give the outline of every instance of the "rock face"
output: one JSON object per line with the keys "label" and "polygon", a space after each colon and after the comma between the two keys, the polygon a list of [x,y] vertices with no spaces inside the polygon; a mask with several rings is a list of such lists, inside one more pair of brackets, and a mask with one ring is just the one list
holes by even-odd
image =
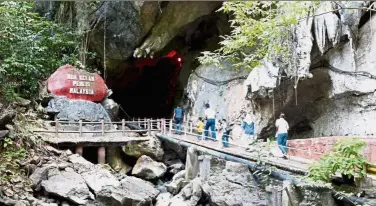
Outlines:
{"label": "rock face", "polygon": [[161,161],[163,157],[164,153],[164,151],[161,146],[161,141],[155,137],[149,140],[150,141],[135,144],[131,144],[121,147],[124,152],[124,153],[130,156],[138,158],[142,156],[142,155],[146,155],[158,161]]}
{"label": "rock face", "polygon": [[143,155],[137,160],[136,164],[133,168],[132,171],[132,175],[134,175],[148,180],[155,179],[161,177],[166,173],[167,167],[162,163],[157,162],[153,161],[149,156]]}
{"label": "rock face", "polygon": [[[220,68],[211,65],[207,66],[201,65],[195,70],[195,74],[190,75],[186,91],[188,94],[185,100],[185,105],[187,113],[189,119],[196,121],[198,117],[204,117],[204,104],[209,103],[211,107],[217,112],[217,118],[235,119],[236,117],[240,115],[239,110],[242,106],[244,97],[244,89],[242,84],[246,78],[247,72],[238,72],[231,70],[231,66],[225,63],[225,68],[219,72]],[[206,81],[201,77],[207,78],[216,82],[216,85],[210,83]],[[224,82],[228,80],[234,80],[229,82]]]}
{"label": "rock face", "polygon": [[[298,64],[300,80],[295,91],[295,79],[276,77],[284,71],[289,75],[295,73],[287,68],[277,68],[266,62],[261,67],[253,69],[244,83],[235,81],[225,86],[215,86],[204,81],[194,74],[190,76],[187,88],[188,97],[185,102],[188,114],[195,118],[203,114],[203,103],[208,102],[212,104],[219,118],[226,117],[232,120],[240,120],[243,114],[247,112],[252,114],[255,121],[255,129],[258,137],[265,138],[275,135],[275,120],[281,112],[285,113],[286,118],[290,125],[290,138],[301,138],[327,136],[364,136],[376,134],[376,128],[367,126],[376,122],[376,107],[374,103],[376,87],[376,75],[372,68],[376,63],[373,57],[376,53],[373,45],[376,45],[375,30],[370,28],[376,27],[376,17],[372,17],[368,20],[360,22],[359,18],[363,15],[357,11],[353,13],[345,11],[338,14],[330,13],[315,17],[307,22],[312,25],[301,25],[297,30],[301,48],[301,53]],[[214,72],[214,68],[210,66],[201,66],[196,69],[197,73],[211,80],[222,80],[230,76],[234,78],[236,72],[231,73],[225,72]],[[364,6],[364,2],[342,2],[351,6]],[[330,2],[322,2],[317,12],[328,7]],[[351,25],[361,25],[350,36]],[[303,29],[312,27],[315,32],[310,34],[311,29]]]}

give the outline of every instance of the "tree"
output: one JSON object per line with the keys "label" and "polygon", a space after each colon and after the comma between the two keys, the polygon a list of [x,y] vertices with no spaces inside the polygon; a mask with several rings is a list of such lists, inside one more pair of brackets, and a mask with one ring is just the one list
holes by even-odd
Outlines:
{"label": "tree", "polygon": [[308,14],[317,4],[317,2],[307,1],[280,1],[276,2],[268,1],[243,1],[239,2],[225,2],[219,10],[232,15],[231,25],[232,31],[230,35],[223,36],[223,40],[220,43],[221,47],[213,52],[207,51],[203,52],[199,60],[203,64],[214,64],[220,67],[220,62],[225,61],[231,61],[236,68],[251,69],[259,65],[262,59],[267,58],[267,59],[276,58],[283,64],[287,64],[290,58],[291,40],[291,28],[298,23],[298,19]]}
{"label": "tree", "polygon": [[75,32],[68,28],[57,24],[42,17],[33,11],[33,2],[1,2],[0,7],[0,96],[4,96],[6,100],[11,100],[18,96],[29,98],[38,91],[38,82],[43,79],[47,78],[56,68],[67,63],[73,64],[77,61],[79,36]]}

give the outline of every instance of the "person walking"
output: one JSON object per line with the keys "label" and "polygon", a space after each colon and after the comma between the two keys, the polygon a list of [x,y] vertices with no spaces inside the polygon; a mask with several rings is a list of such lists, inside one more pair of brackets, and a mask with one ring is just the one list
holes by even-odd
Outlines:
{"label": "person walking", "polygon": [[197,135],[197,139],[200,140],[202,139],[202,137],[204,130],[205,125],[203,121],[203,119],[204,118],[200,117],[199,116],[198,121],[196,125],[197,129],[196,127]]}
{"label": "person walking", "polygon": [[288,122],[284,119],[285,117],[285,116],[282,112],[280,115],[280,118],[277,120],[275,125],[277,129],[277,142],[279,147],[283,154],[283,158],[286,159],[287,159],[286,155],[288,150],[287,149],[286,145],[287,145],[288,132],[289,128]]}
{"label": "person walking", "polygon": [[223,147],[229,147],[229,137],[231,130],[232,132],[232,127],[227,123],[226,119],[222,119],[222,128],[223,132],[222,137],[222,143]]}
{"label": "person walking", "polygon": [[178,106],[176,106],[178,107],[174,109],[174,113],[173,117],[175,126],[175,132],[173,133],[181,135],[182,131],[182,125],[184,116],[184,112],[180,105]]}
{"label": "person walking", "polygon": [[[243,121],[242,122],[241,127],[243,131],[243,140],[247,141],[247,142],[249,146],[253,144],[256,141],[254,137],[254,123],[250,114],[247,114]],[[248,147],[247,150],[250,150],[250,147]]]}
{"label": "person walking", "polygon": [[215,125],[215,114],[214,110],[211,109],[209,103],[206,103],[205,106],[206,109],[205,110],[206,125],[205,126],[205,141],[208,137],[209,132],[208,130],[210,127],[211,133],[213,140],[216,140]]}

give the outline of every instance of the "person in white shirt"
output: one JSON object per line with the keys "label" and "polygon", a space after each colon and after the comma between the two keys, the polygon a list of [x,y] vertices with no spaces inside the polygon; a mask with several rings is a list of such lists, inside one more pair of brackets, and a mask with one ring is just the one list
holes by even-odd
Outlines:
{"label": "person in white shirt", "polygon": [[280,118],[277,120],[275,125],[277,129],[277,141],[278,145],[281,150],[283,154],[283,158],[288,158],[286,157],[287,151],[287,147],[286,149],[288,134],[289,126],[287,122],[284,118],[285,115],[282,112],[280,115]]}
{"label": "person in white shirt", "polygon": [[211,109],[209,103],[205,104],[206,109],[205,110],[206,123],[205,128],[205,137],[204,139],[206,140],[208,136],[209,129],[210,127],[212,137],[215,141],[216,140],[215,125],[215,114],[214,110]]}

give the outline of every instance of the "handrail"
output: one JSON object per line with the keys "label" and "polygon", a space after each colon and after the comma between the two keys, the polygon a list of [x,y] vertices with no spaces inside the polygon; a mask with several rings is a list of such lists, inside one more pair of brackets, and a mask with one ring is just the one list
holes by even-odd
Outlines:
{"label": "handrail", "polygon": [[[156,131],[162,131],[162,125],[163,119],[149,119],[134,121],[125,121],[123,118],[121,122],[105,122],[103,119],[99,122],[85,122],[81,120],[77,121],[71,121],[61,120],[55,119],[54,121],[48,120],[42,122],[47,123],[55,123],[55,127],[53,131],[51,130],[33,130],[33,132],[42,133],[55,133],[57,138],[59,133],[78,133],[80,137],[86,133],[101,133],[103,137],[107,133],[122,133],[123,135],[128,132],[147,132],[148,136],[151,136],[151,132]],[[78,131],[72,130],[73,131],[61,130],[60,127],[62,125],[66,125],[73,124],[79,126]],[[99,130],[87,131],[83,131],[83,124],[88,125],[101,125],[101,129]],[[145,128],[147,129],[143,129],[133,130],[125,129],[126,124],[136,124],[141,127]],[[105,125],[121,125],[121,130],[106,129]],[[40,122],[33,120],[26,120],[29,122]]]}

